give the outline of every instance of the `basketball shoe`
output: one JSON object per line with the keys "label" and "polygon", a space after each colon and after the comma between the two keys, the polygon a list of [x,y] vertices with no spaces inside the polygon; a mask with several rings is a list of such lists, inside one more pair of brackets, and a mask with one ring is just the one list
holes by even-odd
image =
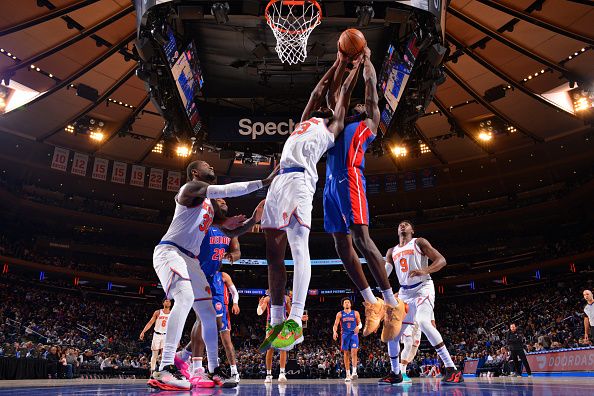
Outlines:
{"label": "basketball shoe", "polygon": [[287,379],[285,373],[280,372],[282,373],[279,374],[278,381],[280,383],[286,383],[287,381]]}
{"label": "basketball shoe", "polygon": [[377,302],[373,304],[367,302],[363,302],[365,309],[365,324],[363,330],[363,336],[367,336],[377,331],[380,325],[381,320],[384,318],[385,312],[385,304],[383,300],[377,297]]}
{"label": "basketball shoe", "polygon": [[215,385],[224,388],[233,388],[238,386],[237,382],[233,379],[226,375],[222,370],[220,366],[215,369],[213,373],[207,376],[213,381]]}
{"label": "basketball shoe", "polygon": [[401,299],[397,298],[396,299],[398,303],[396,307],[386,304],[386,308],[384,318],[384,323],[381,336],[381,341],[385,343],[394,339],[400,332],[402,326],[402,322],[408,311],[408,304],[404,303]]}
{"label": "basketball shoe", "polygon": [[156,389],[176,391],[179,390],[191,390],[191,384],[180,372],[175,365],[167,365],[161,371],[154,371],[153,378],[149,380],[147,384],[152,387]]}
{"label": "basketball shoe", "polygon": [[259,347],[259,351],[262,353],[267,351],[271,346],[272,343],[276,338],[283,328],[284,323],[281,323],[274,326],[267,324],[266,329],[266,335],[264,340]]}
{"label": "basketball shoe", "polygon": [[275,339],[272,341],[271,346],[275,348],[280,350],[287,351],[291,350],[296,345],[303,342],[303,331],[302,327],[296,322],[292,319],[288,319],[290,320],[285,321],[281,330],[277,335]]}
{"label": "basketball shoe", "polygon": [[390,371],[390,373],[386,376],[382,378],[378,381],[378,385],[397,385],[403,382],[403,377],[401,373],[397,374],[393,373],[395,372]]}
{"label": "basketball shoe", "polygon": [[441,381],[443,383],[460,383],[464,382],[464,379],[463,374],[460,369],[456,369],[452,367],[446,367],[445,372]]}
{"label": "basketball shoe", "polygon": [[403,383],[408,383],[408,384],[412,383],[412,379],[409,377],[408,376],[405,372],[401,372],[403,379]]}
{"label": "basketball shoe", "polygon": [[190,379],[191,377],[189,370],[189,364],[183,360],[180,356],[178,356],[179,352],[174,355],[174,364],[186,379]]}
{"label": "basketball shoe", "polygon": [[190,379],[190,383],[192,384],[194,388],[212,388],[215,386],[215,382],[205,373],[204,368],[198,368],[197,370],[193,370],[192,375]]}
{"label": "basketball shoe", "polygon": [[[272,375],[267,375],[264,382],[265,384],[270,383],[272,383],[273,378]],[[280,376],[279,377],[280,379]]]}

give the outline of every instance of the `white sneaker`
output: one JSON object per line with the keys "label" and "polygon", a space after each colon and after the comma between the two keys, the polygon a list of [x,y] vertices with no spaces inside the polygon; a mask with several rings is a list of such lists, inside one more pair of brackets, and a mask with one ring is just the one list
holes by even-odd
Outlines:
{"label": "white sneaker", "polygon": [[347,374],[345,378],[345,382],[351,382],[352,378],[350,374]]}
{"label": "white sneaker", "polygon": [[282,383],[286,383],[287,381],[287,377],[286,379],[285,373],[280,373],[278,379],[278,381]]}
{"label": "white sneaker", "polygon": [[233,374],[231,374],[231,378],[236,382],[239,383],[240,381],[240,375],[237,373]]}
{"label": "white sneaker", "polygon": [[357,380],[358,379],[358,375],[359,374],[355,373],[351,375],[351,379],[353,380]]}
{"label": "white sneaker", "polygon": [[155,371],[153,374],[153,378],[149,380],[148,385],[154,388],[157,388],[163,390],[191,390],[191,384],[180,372],[174,365],[167,365],[163,370],[159,371]]}
{"label": "white sneaker", "polygon": [[272,379],[273,379],[272,375],[267,375],[265,379],[264,383],[272,383]]}

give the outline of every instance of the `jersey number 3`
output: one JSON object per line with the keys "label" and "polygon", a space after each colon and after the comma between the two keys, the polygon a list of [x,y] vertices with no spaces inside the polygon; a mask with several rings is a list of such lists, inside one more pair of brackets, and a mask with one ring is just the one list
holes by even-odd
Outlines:
{"label": "jersey number 3", "polygon": [[401,272],[405,273],[408,272],[409,268],[408,263],[406,259],[407,258],[401,258],[399,261]]}

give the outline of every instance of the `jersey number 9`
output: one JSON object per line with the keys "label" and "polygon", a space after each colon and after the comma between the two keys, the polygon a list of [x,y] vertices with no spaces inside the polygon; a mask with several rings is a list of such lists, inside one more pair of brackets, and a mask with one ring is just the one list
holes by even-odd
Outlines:
{"label": "jersey number 9", "polygon": [[401,272],[405,273],[408,272],[409,268],[408,263],[406,259],[407,258],[401,258],[399,261]]}

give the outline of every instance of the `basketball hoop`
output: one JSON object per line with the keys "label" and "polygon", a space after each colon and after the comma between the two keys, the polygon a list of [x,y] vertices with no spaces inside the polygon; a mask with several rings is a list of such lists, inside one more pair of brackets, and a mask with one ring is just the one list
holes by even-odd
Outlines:
{"label": "basketball hoop", "polygon": [[309,36],[315,27],[321,23],[322,15],[321,7],[316,0],[270,0],[265,11],[265,16],[268,24],[274,33],[277,43],[275,48],[282,63],[294,64],[305,61],[307,57],[307,43]]}

